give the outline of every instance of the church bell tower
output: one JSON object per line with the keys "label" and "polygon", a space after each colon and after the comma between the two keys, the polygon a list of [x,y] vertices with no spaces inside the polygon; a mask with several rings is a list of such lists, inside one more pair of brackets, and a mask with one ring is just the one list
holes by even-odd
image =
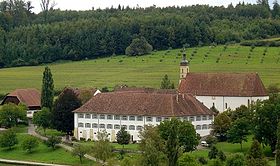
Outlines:
{"label": "church bell tower", "polygon": [[182,79],[186,78],[186,77],[189,72],[189,63],[186,58],[186,54],[184,51],[183,55],[182,60],[180,64],[180,83]]}

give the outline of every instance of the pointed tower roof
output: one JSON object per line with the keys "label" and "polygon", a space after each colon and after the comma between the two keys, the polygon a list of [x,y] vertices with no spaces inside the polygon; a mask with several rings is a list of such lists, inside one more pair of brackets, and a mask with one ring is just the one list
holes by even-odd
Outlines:
{"label": "pointed tower roof", "polygon": [[189,63],[187,59],[186,60],[186,55],[185,51],[184,51],[182,59],[180,63],[181,66],[188,66]]}

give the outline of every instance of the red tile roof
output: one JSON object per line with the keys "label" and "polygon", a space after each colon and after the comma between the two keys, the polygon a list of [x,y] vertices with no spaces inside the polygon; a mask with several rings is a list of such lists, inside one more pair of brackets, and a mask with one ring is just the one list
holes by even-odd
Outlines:
{"label": "red tile roof", "polygon": [[246,97],[261,96],[269,96],[258,74],[256,73],[189,73],[181,82],[178,89],[182,93],[186,93],[201,96],[242,96]]}
{"label": "red tile roof", "polygon": [[36,89],[16,89],[16,90],[7,95],[2,102],[3,105],[7,99],[10,97],[16,97],[20,102],[25,104],[29,107],[41,107],[41,96],[40,92]]}
{"label": "red tile roof", "polygon": [[164,94],[160,93],[132,92],[113,92],[111,93],[105,93],[99,94],[94,97],[81,107],[74,111],[78,113],[91,113],[106,114],[129,115],[163,116],[170,117],[186,116],[201,115],[214,115],[214,113],[196,99],[190,95]]}
{"label": "red tile roof", "polygon": [[91,92],[92,96],[93,95],[96,93],[97,89],[93,88],[79,88],[65,87],[63,91],[62,91],[60,95],[63,94],[67,89],[68,91],[68,89],[73,91],[78,98],[80,98],[81,93],[84,92],[89,92],[87,91]]}

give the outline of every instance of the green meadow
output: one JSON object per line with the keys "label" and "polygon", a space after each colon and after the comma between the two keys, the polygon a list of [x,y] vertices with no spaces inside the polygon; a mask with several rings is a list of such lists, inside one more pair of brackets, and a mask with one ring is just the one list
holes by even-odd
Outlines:
{"label": "green meadow", "polygon": [[[120,56],[113,56],[105,58],[72,62],[58,62],[51,64],[47,64],[51,69],[54,77],[55,89],[61,89],[66,86],[81,87],[92,87],[101,88],[106,86],[112,89],[117,85],[125,84],[129,86],[150,87],[159,88],[162,77],[167,74],[172,81],[177,85],[179,77],[179,65],[181,58],[181,54],[180,49],[173,49],[175,50],[155,51],[149,55],[136,57]],[[280,83],[280,48],[274,47],[257,47],[252,50],[251,47],[241,46],[236,44],[226,46],[222,45],[218,46],[210,46],[191,48],[186,50],[188,60],[190,61],[190,72],[258,72],[266,87],[267,85]],[[8,68],[0,69],[0,93],[7,93],[17,88],[34,88],[41,89],[41,84],[42,74],[45,65],[40,66]]]}

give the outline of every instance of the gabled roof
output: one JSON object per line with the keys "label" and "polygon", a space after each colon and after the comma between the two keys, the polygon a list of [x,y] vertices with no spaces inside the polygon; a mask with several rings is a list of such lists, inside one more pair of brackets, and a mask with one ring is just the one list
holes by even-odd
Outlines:
{"label": "gabled roof", "polygon": [[14,91],[8,94],[3,100],[1,104],[2,105],[6,102],[4,101],[10,97],[14,97],[18,99],[19,101],[20,102],[25,104],[29,107],[41,107],[41,96],[40,92],[36,89],[35,89],[29,88],[31,89],[17,89]]}
{"label": "gabled roof", "polygon": [[92,113],[105,114],[128,115],[164,116],[169,117],[187,116],[202,115],[214,115],[214,113],[192,96],[190,95],[167,94],[161,93],[134,92],[133,92],[114,92],[110,93],[102,93],[97,95],[90,100],[81,107],[73,112],[80,113]]}
{"label": "gabled roof", "polygon": [[189,73],[185,79],[181,80],[179,87],[178,92],[191,94],[201,96],[233,96],[240,97],[269,96],[258,74],[256,73]]}

